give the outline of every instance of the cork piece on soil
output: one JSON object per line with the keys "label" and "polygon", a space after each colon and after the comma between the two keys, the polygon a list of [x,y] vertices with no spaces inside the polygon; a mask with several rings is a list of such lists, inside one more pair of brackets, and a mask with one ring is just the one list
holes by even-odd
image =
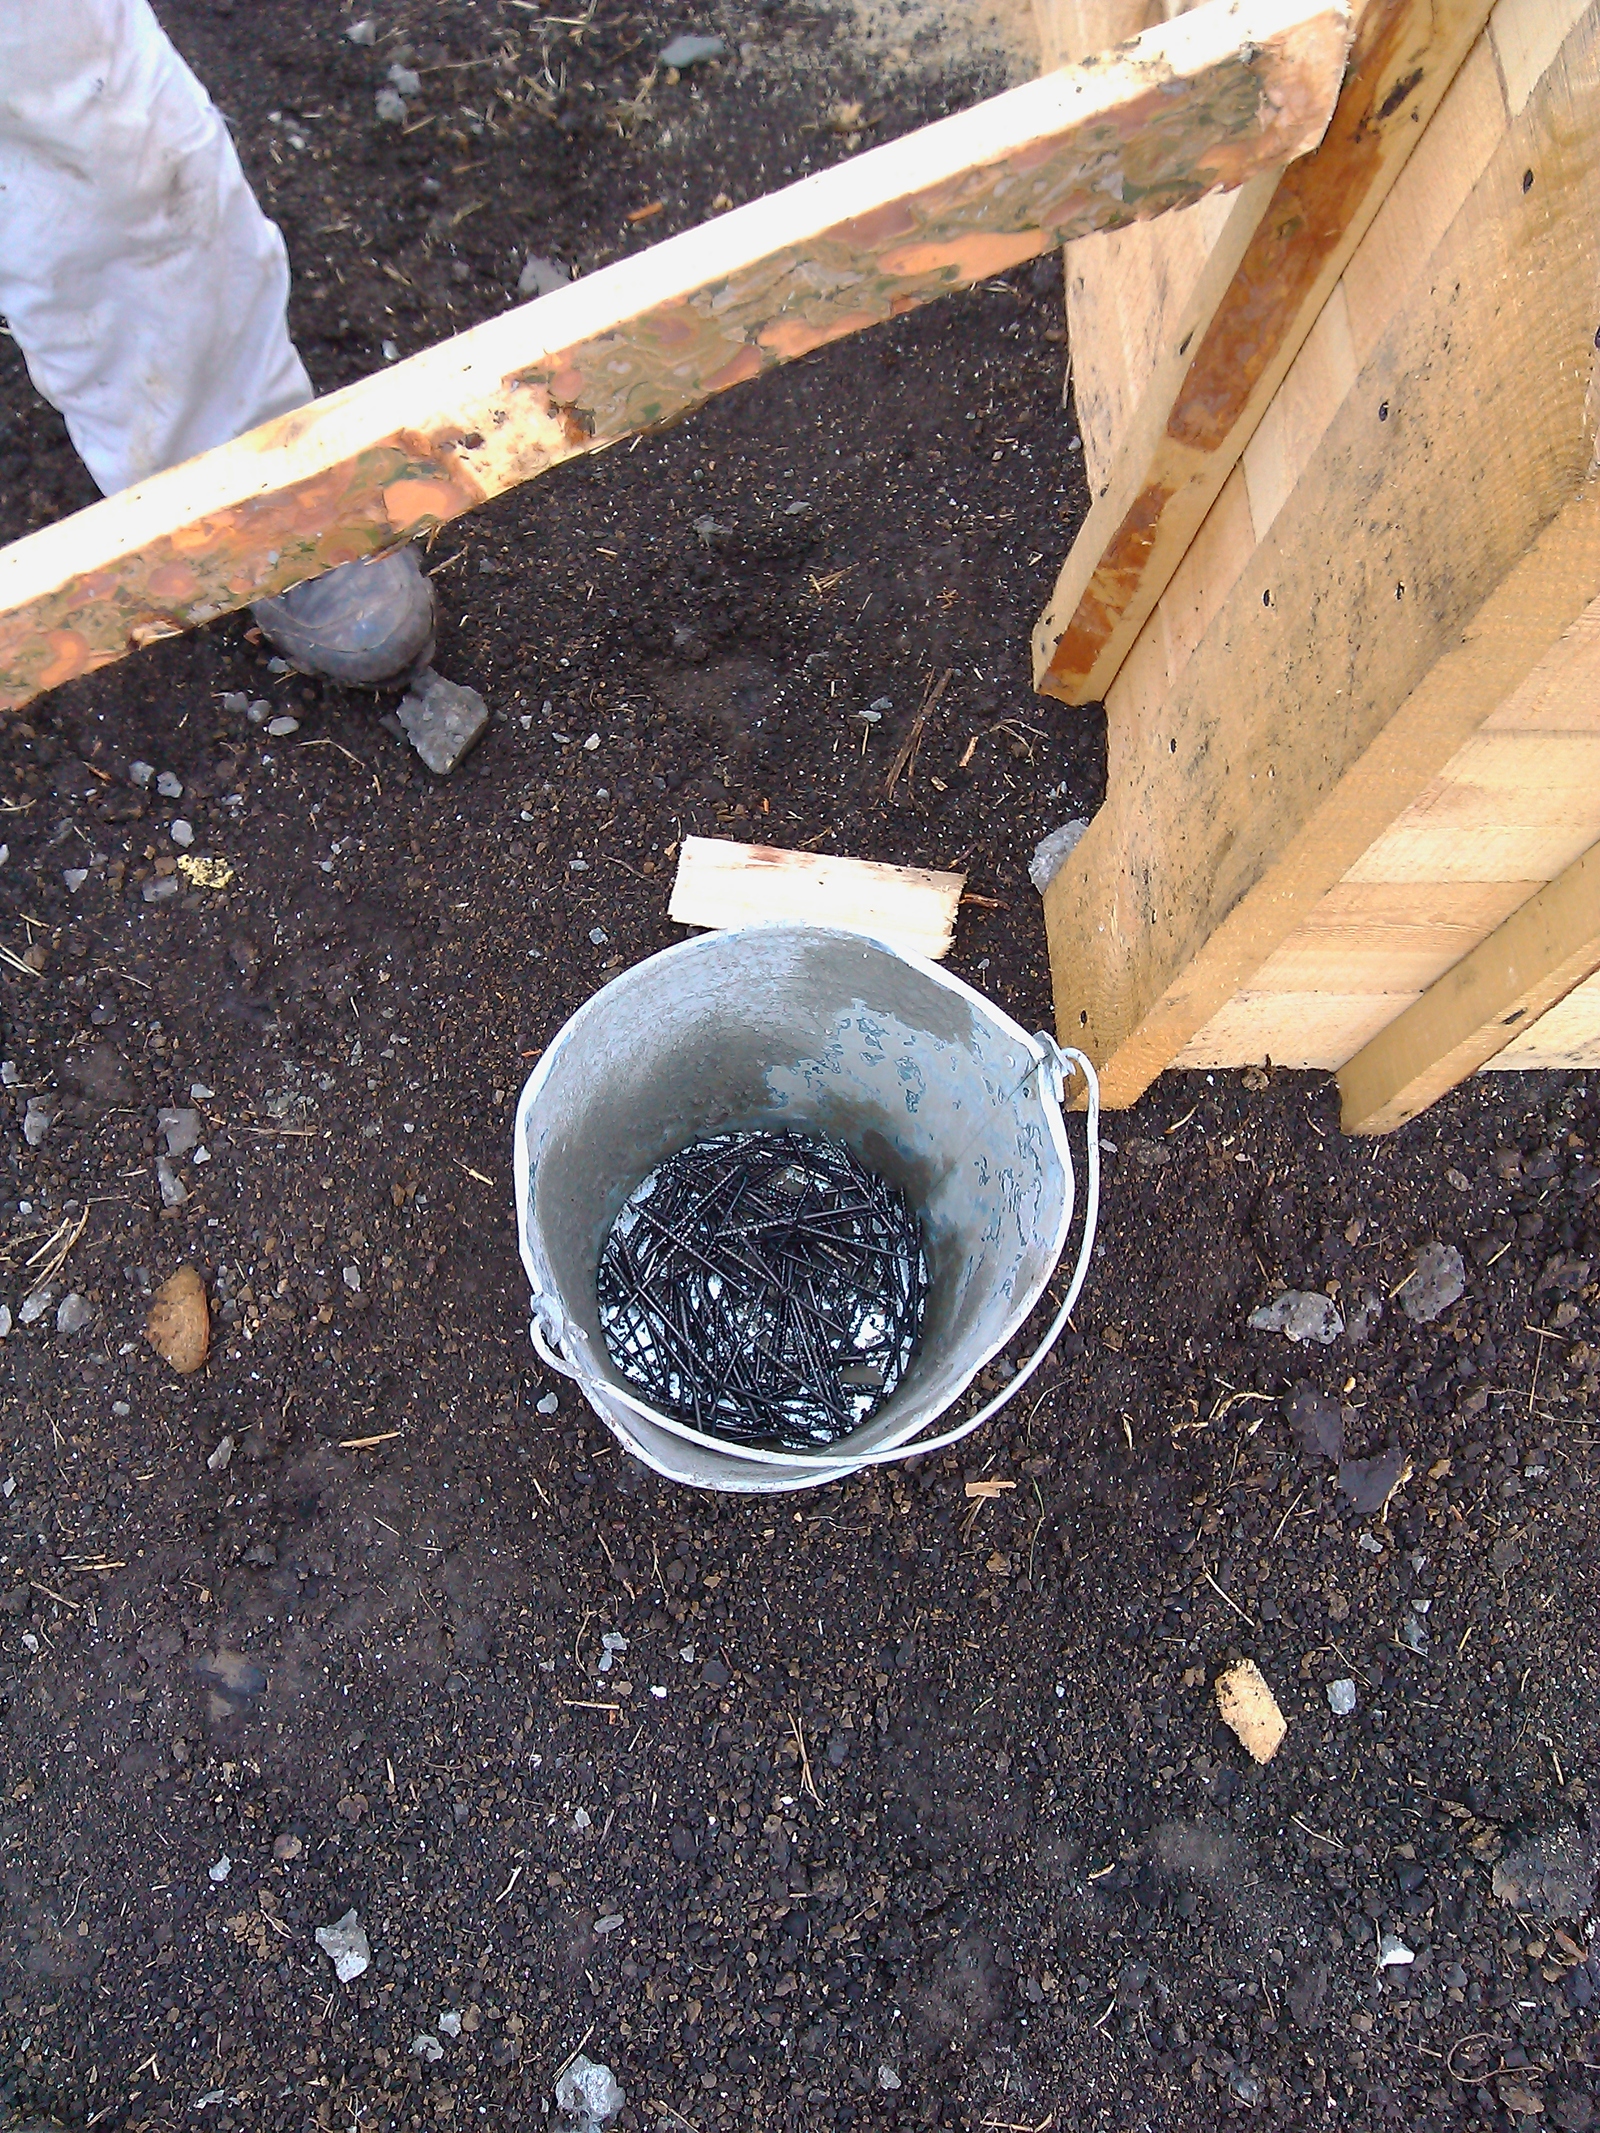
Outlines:
{"label": "cork piece on soil", "polygon": [[187,1375],[198,1371],[206,1360],[209,1349],[209,1312],[204,1282],[194,1268],[186,1266],[178,1270],[154,1295],[146,1326],[146,1337],[159,1355],[179,1374]]}
{"label": "cork piece on soil", "polygon": [[1221,1718],[1258,1764],[1270,1762],[1286,1735],[1287,1723],[1267,1682],[1254,1662],[1245,1660],[1224,1671],[1215,1682],[1216,1701]]}

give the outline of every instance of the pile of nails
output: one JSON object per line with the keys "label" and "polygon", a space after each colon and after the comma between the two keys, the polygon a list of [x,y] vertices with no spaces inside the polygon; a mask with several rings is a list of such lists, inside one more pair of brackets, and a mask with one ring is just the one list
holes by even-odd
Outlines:
{"label": "pile of nails", "polygon": [[929,1280],[918,1218],[900,1190],[867,1170],[839,1143],[797,1131],[719,1134],[663,1161],[634,1192],[609,1231],[596,1276],[601,1333],[620,1372],[657,1409],[725,1439],[799,1449],[827,1446],[868,1420],[900,1383],[917,1344]]}

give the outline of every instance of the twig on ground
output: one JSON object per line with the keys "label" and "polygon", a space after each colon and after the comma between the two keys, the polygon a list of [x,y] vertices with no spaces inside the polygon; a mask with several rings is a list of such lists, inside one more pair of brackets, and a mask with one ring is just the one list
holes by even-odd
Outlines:
{"label": "twig on ground", "polygon": [[594,2033],[595,2024],[591,2023],[577,2044],[556,2069],[552,2082],[559,2082],[560,2078],[579,2056]]}
{"label": "twig on ground", "polygon": [[41,1271],[35,1276],[27,1293],[30,1297],[46,1286],[57,1274],[87,1225],[88,1211],[86,1206],[75,1218],[65,1219],[53,1235],[25,1264],[29,1271],[42,1262]]}
{"label": "twig on ground", "polygon": [[804,1732],[803,1724],[796,1713],[791,1713],[789,1721],[792,1735],[800,1758],[802,1785],[814,1802],[820,1805],[820,1794],[815,1784]]}
{"label": "twig on ground", "polygon": [[1208,1570],[1202,1572],[1204,1580],[1235,1614],[1254,1630],[1260,1627],[1254,1620],[1217,1582]]}
{"label": "twig on ground", "polygon": [[909,793],[912,789],[917,758],[928,723],[954,674],[954,668],[947,668],[936,681],[931,679],[905,739],[893,760],[886,778],[884,790],[886,797],[893,798],[903,775]]}

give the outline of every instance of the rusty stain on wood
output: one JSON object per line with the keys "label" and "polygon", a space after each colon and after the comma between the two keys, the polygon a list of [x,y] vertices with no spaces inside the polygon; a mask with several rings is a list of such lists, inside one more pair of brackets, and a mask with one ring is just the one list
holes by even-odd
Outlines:
{"label": "rusty stain on wood", "polygon": [[1150,483],[1143,488],[1117,530],[1068,625],[1056,655],[1056,663],[1064,673],[1087,670],[1124,611],[1146,571],[1167,502],[1172,494],[1172,484]]}
{"label": "rusty stain on wood", "polygon": [[1348,9],[1337,0],[1251,0],[1251,5],[1197,10],[1104,60],[1031,83],[655,247],[291,415],[0,551],[0,709],[116,660],[138,644],[209,620],[351,559],[381,553],[566,460],[676,419],[723,390],[1085,233],[1127,225],[1284,163],[1315,144],[1333,107],[1348,37]]}
{"label": "rusty stain on wood", "polygon": [[1163,433],[1132,440],[1147,466],[1128,469],[1085,524],[1037,635],[1036,686],[1073,703],[1101,698],[1171,577],[1192,535],[1236,463],[1287,366],[1316,321],[1332,277],[1341,271],[1488,16],[1490,0],[1372,0],[1360,17],[1343,92],[1319,150],[1287,167],[1225,294],[1174,383]]}
{"label": "rusty stain on wood", "polygon": [[1420,90],[1427,83],[1429,107],[1435,106],[1466,48],[1459,38],[1441,45],[1431,8],[1420,17],[1412,0],[1375,0],[1360,17],[1350,57],[1346,87],[1315,156],[1289,166],[1197,355],[1168,423],[1168,435],[1201,451],[1214,451],[1225,441],[1331,251],[1341,242],[1374,191],[1393,172],[1387,132],[1421,136]]}

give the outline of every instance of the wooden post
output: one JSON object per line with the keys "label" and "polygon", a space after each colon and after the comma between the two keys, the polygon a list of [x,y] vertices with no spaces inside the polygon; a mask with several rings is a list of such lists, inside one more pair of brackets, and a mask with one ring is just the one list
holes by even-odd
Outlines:
{"label": "wooden post", "polygon": [[1351,1133],[1383,1133],[1406,1123],[1466,1076],[1477,1071],[1600,968],[1600,849],[1597,845],[1531,898],[1339,1070],[1343,1129]]}
{"label": "wooden post", "polygon": [[1128,426],[1107,479],[1073,545],[1035,636],[1035,686],[1069,703],[1093,703],[1105,693],[1234,468],[1353,253],[1490,13],[1490,0],[1368,0],[1358,22],[1347,81],[1320,150],[1283,172],[1269,203],[1244,195],[1159,358],[1153,377]]}
{"label": "wooden post", "polygon": [[122,656],[131,648],[278,592],[345,560],[384,551],[557,464],[670,420],[765,370],[1095,229],[1116,227],[1239,184],[1314,147],[1328,121],[1342,76],[1349,17],[1342,0],[1214,0],[1101,62],[1058,72],[726,215],[261,428],[0,552],[0,709]]}

